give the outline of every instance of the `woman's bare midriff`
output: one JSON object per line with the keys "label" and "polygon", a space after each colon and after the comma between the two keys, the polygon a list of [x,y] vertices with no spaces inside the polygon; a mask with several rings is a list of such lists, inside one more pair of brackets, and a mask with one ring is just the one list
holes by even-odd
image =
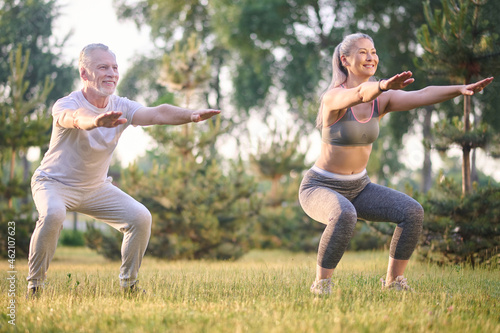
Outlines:
{"label": "woman's bare midriff", "polygon": [[322,143],[320,156],[315,164],[321,169],[337,174],[348,175],[360,173],[366,168],[370,156],[372,145],[351,147],[330,145],[323,142]]}

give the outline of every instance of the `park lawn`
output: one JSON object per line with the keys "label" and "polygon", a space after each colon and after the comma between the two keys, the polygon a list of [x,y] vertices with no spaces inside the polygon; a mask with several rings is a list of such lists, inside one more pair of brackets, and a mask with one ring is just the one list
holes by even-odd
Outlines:
{"label": "park lawn", "polygon": [[[385,274],[388,252],[346,253],[335,273],[333,294],[328,297],[315,297],[308,291],[314,277],[315,255],[277,251],[253,251],[237,262],[187,261],[162,261],[146,255],[141,268],[140,285],[148,292],[144,295],[124,296],[119,289],[118,282],[119,262],[110,262],[86,248],[59,247],[48,273],[47,287],[38,299],[25,300],[27,261],[16,260],[17,293],[15,326],[8,324],[6,304],[1,311],[0,332],[263,332],[500,332],[500,274],[498,269],[457,266],[440,267],[411,260],[406,276],[414,292],[381,292],[379,279]],[[3,277],[0,283],[1,298],[6,301],[8,293],[8,281]],[[4,277],[8,269],[7,260],[3,259],[0,268]]]}

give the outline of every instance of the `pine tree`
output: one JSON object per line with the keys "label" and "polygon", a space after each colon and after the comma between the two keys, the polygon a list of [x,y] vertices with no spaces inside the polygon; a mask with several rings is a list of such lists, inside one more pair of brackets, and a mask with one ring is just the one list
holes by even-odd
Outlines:
{"label": "pine tree", "polygon": [[[453,84],[469,84],[474,79],[487,76],[492,76],[499,72],[500,55],[499,38],[488,19],[483,19],[482,15],[487,9],[498,8],[491,2],[488,7],[488,1],[470,0],[442,0],[442,9],[432,10],[429,1],[425,4],[424,9],[428,24],[422,26],[418,33],[418,39],[425,51],[422,57],[421,65],[432,76],[439,76],[448,78]],[[439,124],[435,137],[435,144],[437,149],[447,149],[453,144],[458,144],[462,149],[463,154],[462,163],[462,190],[464,194],[469,194],[472,190],[470,157],[472,149],[479,148],[485,148],[493,135],[486,124],[476,124],[472,127],[470,118],[474,111],[471,105],[471,96],[463,96],[463,120],[454,119],[451,123],[449,117]]]}
{"label": "pine tree", "polygon": [[[8,229],[3,225],[9,221],[16,222],[17,236],[17,245],[21,254],[27,253],[29,241],[28,234],[32,222],[33,208],[31,202],[25,199],[29,196],[30,180],[24,174],[16,173],[16,162],[21,156],[25,156],[29,147],[39,147],[46,144],[50,136],[51,118],[47,112],[45,102],[54,84],[47,76],[43,85],[39,85],[34,94],[27,95],[26,92],[31,83],[24,78],[29,66],[30,51],[23,52],[21,45],[16,51],[11,51],[9,56],[10,72],[6,86],[0,86],[0,163],[1,167],[0,172],[0,222],[2,226],[2,232]],[[4,245],[8,237],[1,237],[0,244]],[[2,246],[0,253],[4,254],[6,246]],[[7,170],[7,175],[3,174]]]}
{"label": "pine tree", "polygon": [[[236,259],[246,252],[250,245],[249,239],[260,207],[260,200],[256,194],[256,184],[252,177],[246,174],[246,168],[241,160],[222,165],[222,159],[215,148],[217,140],[225,130],[221,126],[221,117],[214,117],[205,122],[172,127],[164,126],[154,126],[146,130],[158,144],[158,148],[148,154],[148,158],[152,160],[151,167],[145,170],[140,170],[137,165],[131,166],[124,172],[121,187],[149,208],[153,216],[153,229],[148,252],[155,256],[173,259],[197,259],[202,258],[225,259]],[[208,59],[199,50],[200,44],[193,36],[186,45],[179,43],[169,55],[164,57],[164,65],[161,75],[161,82],[185,98],[184,106],[195,104],[195,92],[203,91],[210,68]]]}
{"label": "pine tree", "polygon": [[253,238],[256,247],[296,250],[307,250],[311,251],[317,248],[317,237],[322,226],[305,216],[298,202],[297,192],[300,185],[302,171],[306,169],[305,161],[305,153],[300,152],[299,147],[302,133],[298,132],[294,133],[290,127],[283,134],[279,131],[276,123],[273,128],[268,127],[269,134],[263,139],[259,140],[256,153],[250,155],[250,163],[259,180],[263,199],[263,204]]}

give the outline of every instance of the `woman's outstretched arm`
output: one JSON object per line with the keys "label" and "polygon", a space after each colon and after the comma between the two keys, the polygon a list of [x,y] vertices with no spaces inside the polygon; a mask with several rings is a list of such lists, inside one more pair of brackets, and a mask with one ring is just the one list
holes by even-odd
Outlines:
{"label": "woman's outstretched arm", "polygon": [[[451,99],[460,95],[472,95],[483,90],[488,85],[493,81],[493,76],[474,83],[466,85],[438,86],[429,86],[420,90],[414,91],[390,90],[384,93],[384,98],[388,98],[386,106],[383,112],[384,114],[389,112],[398,111],[405,111],[417,108],[418,107],[440,103]],[[385,85],[382,81],[381,86]]]}

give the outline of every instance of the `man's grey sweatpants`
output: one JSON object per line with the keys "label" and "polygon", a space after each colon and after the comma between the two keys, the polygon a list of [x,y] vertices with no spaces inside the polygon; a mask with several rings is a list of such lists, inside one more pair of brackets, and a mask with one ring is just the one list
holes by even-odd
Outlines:
{"label": "man's grey sweatpants", "polygon": [[35,229],[31,238],[29,256],[28,288],[37,287],[42,285],[51,261],[54,255],[60,233],[66,216],[66,212],[71,211],[82,213],[106,223],[124,234],[121,250],[122,260],[119,277],[121,287],[127,287],[132,285],[136,282],[139,269],[150,238],[152,218],[150,213],[146,207],[112,184],[110,178],[100,186],[90,189],[84,189],[65,185],[55,180],[35,174],[32,180],[32,194],[39,216]]}

